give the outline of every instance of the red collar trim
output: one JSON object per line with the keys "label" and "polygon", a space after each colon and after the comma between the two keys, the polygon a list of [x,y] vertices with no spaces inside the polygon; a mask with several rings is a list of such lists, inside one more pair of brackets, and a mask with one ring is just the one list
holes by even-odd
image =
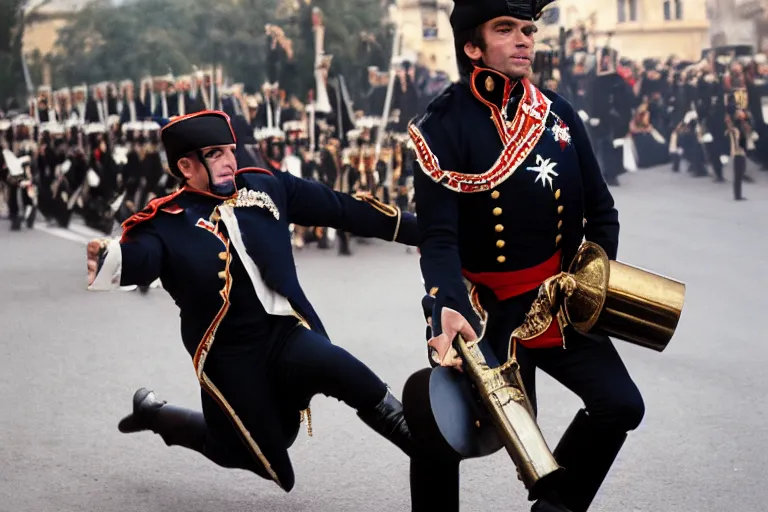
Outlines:
{"label": "red collar trim", "polygon": [[150,220],[166,205],[167,205],[182,193],[186,187],[184,187],[169,195],[154,199],[148,203],[144,209],[128,218],[122,225],[123,230],[121,238],[121,242],[125,242],[127,233],[136,226],[143,222]]}
{"label": "red collar trim", "polygon": [[510,122],[502,124],[499,110],[490,109],[495,113],[492,118],[504,143],[504,148],[497,160],[489,170],[478,174],[464,173],[441,169],[438,157],[433,153],[420,130],[413,123],[409,127],[409,134],[415,148],[416,156],[422,170],[437,182],[456,192],[473,193],[490,190],[510,177],[528,156],[546,129],[545,122],[550,110],[551,101],[525,78],[520,82],[524,89],[524,94],[514,119]]}
{"label": "red collar trim", "polygon": [[[474,66],[469,82],[472,95],[491,110],[491,117],[496,127],[503,144],[507,145],[510,137],[509,130],[508,108],[512,98],[512,92],[519,83],[510,79],[505,75],[493,69]],[[528,88],[524,87],[522,99],[515,115],[516,118],[525,101],[530,101]]]}

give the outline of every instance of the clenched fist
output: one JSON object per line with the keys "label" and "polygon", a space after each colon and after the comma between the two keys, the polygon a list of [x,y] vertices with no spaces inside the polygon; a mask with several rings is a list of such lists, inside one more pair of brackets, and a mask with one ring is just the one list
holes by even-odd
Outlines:
{"label": "clenched fist", "polygon": [[109,240],[103,239],[94,239],[87,244],[87,264],[88,286],[92,285],[96,278],[98,270],[99,260],[101,256],[108,246]]}

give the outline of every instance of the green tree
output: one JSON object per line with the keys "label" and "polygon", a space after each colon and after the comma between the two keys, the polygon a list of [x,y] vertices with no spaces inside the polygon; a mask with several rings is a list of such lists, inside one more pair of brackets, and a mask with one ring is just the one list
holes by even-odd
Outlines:
{"label": "green tree", "polygon": [[317,5],[325,12],[326,35],[326,53],[334,54],[334,71],[345,75],[352,90],[361,79],[357,52],[361,30],[381,34],[382,44],[389,48],[391,36],[382,26],[385,13],[379,0],[317,0],[313,3],[301,0],[298,11],[277,0],[134,0],[117,7],[104,3],[92,4],[77,14],[68,26],[60,32],[58,42],[62,52],[54,59],[53,72],[55,86],[60,86],[156,75],[171,72],[178,75],[192,72],[195,66],[204,67],[214,64],[223,66],[226,74],[252,91],[258,90],[265,81],[266,38],[264,28],[267,23],[279,25],[293,42],[294,59],[282,85],[291,93],[305,100],[309,90],[314,88],[314,41],[311,22],[312,5]]}
{"label": "green tree", "polygon": [[23,0],[1,0],[0,5],[0,108],[4,107],[7,100],[24,92],[24,85],[23,70],[21,62],[21,57],[23,34],[23,22],[21,11]]}

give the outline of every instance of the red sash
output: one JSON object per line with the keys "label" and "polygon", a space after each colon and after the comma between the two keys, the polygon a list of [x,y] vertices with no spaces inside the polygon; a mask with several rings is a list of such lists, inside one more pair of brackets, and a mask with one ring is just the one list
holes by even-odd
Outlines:
{"label": "red sash", "polygon": [[[530,268],[505,272],[491,272],[473,273],[465,270],[461,271],[465,278],[474,284],[482,285],[492,290],[499,300],[505,300],[525,294],[540,287],[545,280],[556,275],[561,271],[562,257],[561,251],[557,251],[552,257],[542,263]],[[563,336],[557,320],[555,318],[552,323],[544,333],[537,337],[520,343],[529,348],[550,348],[563,346]]]}

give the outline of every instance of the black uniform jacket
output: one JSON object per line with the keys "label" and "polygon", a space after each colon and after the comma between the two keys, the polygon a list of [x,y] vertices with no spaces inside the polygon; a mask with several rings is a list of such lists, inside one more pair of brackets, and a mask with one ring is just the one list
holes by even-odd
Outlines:
{"label": "black uniform jacket", "polygon": [[[418,230],[413,216],[369,198],[358,198],[335,192],[321,184],[296,178],[287,173],[272,173],[259,169],[244,169],[236,174],[237,193],[226,198],[184,187],[174,194],[152,201],[147,208],[126,221],[120,245],[121,263],[120,285],[147,285],[159,278],[180,309],[182,339],[193,361],[201,386],[232,419],[249,449],[270,472],[270,465],[258,445],[274,441],[250,434],[256,430],[240,417],[212,379],[228,379],[226,372],[205,373],[205,361],[209,358],[216,369],[223,359],[266,344],[274,318],[295,316],[313,331],[325,334],[322,323],[299,284],[291,243],[289,224],[329,226],[361,235],[414,245],[418,242]],[[262,346],[265,353],[271,347]],[[114,284],[118,275],[112,274]]]}
{"label": "black uniform jacket", "polygon": [[[430,105],[425,115],[410,125],[409,130],[419,164],[414,171],[416,208],[420,233],[421,267],[427,292],[436,297],[433,317],[434,335],[440,334],[440,312],[443,307],[455,309],[472,322],[472,310],[464,279],[494,289],[499,299],[505,300],[519,294],[513,290],[518,284],[535,291],[544,279],[568,267],[584,238],[602,246],[612,260],[616,257],[619,231],[618,214],[611,194],[604,181],[583,122],[568,102],[552,91],[540,91],[527,80],[516,83],[490,69],[476,68],[472,74],[449,88]],[[532,269],[534,278],[547,269],[550,274],[533,283],[514,283],[514,275],[530,279]],[[534,291],[515,310],[524,314],[535,296]]]}

